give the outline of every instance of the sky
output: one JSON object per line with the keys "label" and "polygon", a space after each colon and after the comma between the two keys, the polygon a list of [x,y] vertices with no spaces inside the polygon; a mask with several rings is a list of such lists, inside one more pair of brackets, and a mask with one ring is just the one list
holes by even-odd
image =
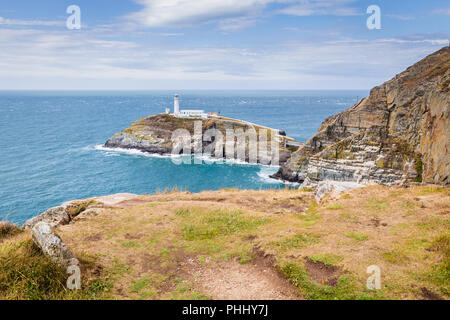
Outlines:
{"label": "sky", "polygon": [[[0,90],[263,90],[367,90],[388,80],[422,58],[449,44],[450,34],[450,2],[446,0],[361,0],[120,0],[1,0],[0,5]],[[68,29],[65,21],[70,17],[66,9],[71,5],[78,5],[81,13],[81,29]],[[367,20],[372,14],[366,12],[370,5],[377,5],[381,11],[381,29],[367,28]]]}

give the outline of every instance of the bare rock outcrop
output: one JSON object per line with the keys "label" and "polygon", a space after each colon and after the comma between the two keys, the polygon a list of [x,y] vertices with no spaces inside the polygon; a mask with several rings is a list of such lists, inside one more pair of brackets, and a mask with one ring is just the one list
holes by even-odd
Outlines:
{"label": "bare rock outcrop", "polygon": [[78,265],[79,261],[75,257],[68,247],[64,243],[58,235],[56,235],[49,224],[45,222],[38,222],[32,229],[32,237],[33,241],[42,251],[46,255],[54,262],[59,265],[65,267],[72,265]]}
{"label": "bare rock outcrop", "polygon": [[139,197],[138,195],[126,193],[119,193],[121,194],[116,194],[81,200],[77,200],[66,202],[56,207],[49,209],[37,216],[27,220],[23,226],[24,230],[30,230],[38,223],[43,222],[47,224],[52,228],[54,228],[60,225],[66,225],[74,221],[82,219],[85,217],[97,215],[103,212],[106,207],[113,207],[121,202]]}
{"label": "bare rock outcrop", "polygon": [[54,262],[61,266],[66,267],[73,265],[78,265],[78,261],[70,250],[56,233],[55,230],[59,225],[64,225],[102,213],[106,207],[113,207],[125,201],[135,199],[139,195],[122,193],[123,194],[116,194],[83,200],[77,200],[66,202],[60,206],[49,209],[38,216],[28,220],[22,227],[27,230],[31,230],[33,241],[42,251],[46,255]]}
{"label": "bare rock outcrop", "polygon": [[92,199],[86,200],[78,200],[67,202],[61,205],[47,210],[41,214],[26,221],[22,228],[27,230],[31,229],[36,225],[41,222],[48,224],[52,228],[56,227],[60,225],[66,225],[84,215],[92,215],[97,214],[103,211],[102,204]]}
{"label": "bare rock outcrop", "polygon": [[410,182],[422,182],[448,185],[450,181],[450,116],[449,112],[450,98],[450,47],[445,47],[415,64],[391,80],[373,89],[369,96],[350,108],[325,120],[317,134],[291,156],[274,177],[285,180],[302,183],[306,186],[316,187],[319,182],[326,180],[355,182],[365,184],[401,185]]}
{"label": "bare rock outcrop", "polygon": [[326,181],[322,181],[318,184],[315,196],[316,203],[320,203],[325,196],[329,196],[334,197],[351,190],[361,188],[366,186],[353,182],[346,182],[332,181],[328,180]]}

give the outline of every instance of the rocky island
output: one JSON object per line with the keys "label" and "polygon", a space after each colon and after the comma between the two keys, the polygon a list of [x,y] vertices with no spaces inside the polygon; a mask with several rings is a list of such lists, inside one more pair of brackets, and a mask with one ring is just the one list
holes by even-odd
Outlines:
{"label": "rocky island", "polygon": [[391,80],[371,90],[370,96],[362,100],[352,107],[325,120],[317,133],[291,156],[274,177],[279,179],[304,183],[304,186],[317,186],[319,182],[325,180],[351,182],[365,184],[402,185],[413,182],[422,182],[448,185],[450,181],[450,115],[449,111],[450,99],[450,47],[445,47],[412,66]]}
{"label": "rocky island", "polygon": [[[206,119],[199,117],[177,117],[171,114],[160,114],[139,119],[126,129],[116,134],[106,142],[105,147],[111,148],[132,149],[154,154],[165,155],[172,155],[174,148],[174,142],[172,136],[176,130],[187,130],[190,136],[194,137],[191,142],[190,150],[194,150],[197,143],[201,145],[200,149],[202,154],[215,157],[216,145],[216,141],[214,137],[208,141],[204,138],[204,134],[212,129],[219,131],[222,136],[226,137],[230,129],[235,136],[232,143],[235,153],[232,158],[238,160],[237,152],[239,144],[244,143],[245,155],[245,159],[238,159],[244,161],[249,162],[249,146],[250,142],[249,135],[251,129],[255,134],[255,139],[261,139],[261,136],[267,137],[267,149],[263,153],[259,147],[258,149],[256,162],[260,164],[271,164],[274,156],[279,156],[277,163],[285,163],[290,156],[293,150],[298,149],[295,147],[289,147],[289,143],[293,142],[292,138],[286,137],[286,132],[257,125],[244,121],[214,115]],[[200,137],[196,140],[195,123],[201,123],[200,133]],[[220,154],[224,157],[226,154],[226,142],[224,139]]]}

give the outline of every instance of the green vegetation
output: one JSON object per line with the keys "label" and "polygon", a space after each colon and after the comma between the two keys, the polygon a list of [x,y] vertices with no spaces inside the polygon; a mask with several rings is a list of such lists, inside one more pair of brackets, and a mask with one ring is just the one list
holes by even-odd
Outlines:
{"label": "green vegetation", "polygon": [[75,202],[71,205],[70,205],[66,208],[66,212],[72,217],[75,217],[86,210],[89,206],[95,203],[95,201],[94,200],[91,200],[87,201],[83,201]]}
{"label": "green vegetation", "polygon": [[401,202],[400,205],[403,208],[411,210],[408,212],[412,212],[413,208],[414,210],[416,206],[414,202],[410,200],[405,200]]}
{"label": "green vegetation", "polygon": [[359,217],[358,216],[347,213],[343,212],[345,213],[340,213],[339,216],[341,219],[341,220],[346,221],[358,221],[359,219]]}
{"label": "green vegetation", "polygon": [[182,228],[183,238],[189,241],[213,239],[219,236],[225,236],[244,231],[249,231],[267,222],[266,220],[247,217],[244,216],[242,210],[218,210],[209,212],[197,211],[193,215],[191,211],[183,212],[184,216],[189,218],[190,221],[194,220],[196,222],[185,224]]}
{"label": "green vegetation", "polygon": [[147,278],[141,278],[143,279],[136,280],[132,282],[131,288],[130,288],[132,292],[136,293],[140,293],[143,289],[149,285],[151,280]]}
{"label": "green vegetation", "polygon": [[420,188],[417,193],[417,195],[421,196],[425,196],[431,194],[438,193],[442,193],[445,195],[449,196],[450,194],[450,188],[439,187],[433,186],[425,186],[427,187]]}
{"label": "green vegetation", "polygon": [[313,261],[316,262],[321,262],[325,264],[326,265],[332,266],[336,266],[341,262],[343,261],[343,257],[341,256],[336,255],[332,254],[319,254],[308,257]]}
{"label": "green vegetation", "polygon": [[420,228],[426,230],[432,230],[442,226],[450,227],[450,220],[448,219],[441,219],[437,217],[431,217],[433,218],[424,219],[420,222],[417,222],[415,225]]}
{"label": "green vegetation", "polygon": [[367,201],[367,207],[369,210],[376,211],[380,211],[385,209],[389,206],[388,202],[374,198],[369,198]]}
{"label": "green vegetation", "polygon": [[210,297],[207,296],[201,293],[194,291],[192,291],[191,294],[191,299],[194,300],[210,300]]}
{"label": "green vegetation", "polygon": [[391,250],[393,251],[384,252],[382,255],[383,258],[387,261],[394,264],[402,264],[406,263],[409,259],[408,258],[404,253],[399,250]]}
{"label": "green vegetation", "polygon": [[171,299],[182,300],[207,300],[210,298],[205,295],[201,293],[194,290],[192,281],[184,280],[180,278],[177,278],[175,282],[175,286],[174,290],[171,295]]}
{"label": "green vegetation", "polygon": [[294,236],[281,241],[274,242],[273,244],[281,250],[286,250],[302,248],[318,243],[321,237],[321,236],[316,234],[310,233],[299,233]]}
{"label": "green vegetation", "polygon": [[421,159],[417,159],[415,164],[415,168],[418,175],[415,179],[414,181],[420,183],[424,182],[423,181],[423,163]]}
{"label": "green vegetation", "polygon": [[384,159],[383,158],[379,159],[376,163],[376,166],[379,168],[384,168]]}
{"label": "green vegetation", "polygon": [[351,238],[357,241],[365,241],[369,239],[368,235],[362,233],[348,232],[349,233],[344,233],[345,236],[349,238]]}
{"label": "green vegetation", "polygon": [[140,244],[134,241],[127,241],[129,242],[125,242],[121,245],[123,245],[123,247],[128,248],[133,248],[140,247]]}
{"label": "green vegetation", "polygon": [[187,216],[191,214],[190,210],[188,209],[180,209],[178,210],[174,213],[178,216]]}
{"label": "green vegetation", "polygon": [[295,286],[299,288],[300,294],[309,300],[359,300],[382,299],[382,296],[377,292],[371,292],[367,291],[360,285],[357,282],[351,275],[343,275],[338,278],[336,286],[322,285],[317,284],[309,278],[308,273],[303,266],[292,263],[288,263],[279,269],[287,279]]}
{"label": "green vegetation", "polygon": [[150,202],[146,204],[146,207],[150,208],[155,206],[161,203],[158,202]]}
{"label": "green vegetation", "polygon": [[437,252],[441,257],[440,262],[432,266],[430,271],[423,274],[422,277],[425,280],[431,281],[434,285],[438,287],[439,291],[448,298],[450,298],[450,236],[448,233],[435,239],[431,245],[428,249],[429,250]]}
{"label": "green vegetation", "polygon": [[328,205],[327,210],[341,210],[345,208],[342,205],[338,204],[334,204],[329,206]]}
{"label": "green vegetation", "polygon": [[314,200],[312,201],[311,202],[309,208],[306,210],[306,214],[315,214],[317,213],[319,208],[320,208],[319,204]]}
{"label": "green vegetation", "polygon": [[240,190],[237,188],[224,188],[219,191],[230,192],[235,192]]}
{"label": "green vegetation", "polygon": [[303,226],[307,227],[311,226],[315,224],[321,219],[322,219],[322,216],[316,213],[311,214],[297,215],[299,216],[297,217],[303,221]]}

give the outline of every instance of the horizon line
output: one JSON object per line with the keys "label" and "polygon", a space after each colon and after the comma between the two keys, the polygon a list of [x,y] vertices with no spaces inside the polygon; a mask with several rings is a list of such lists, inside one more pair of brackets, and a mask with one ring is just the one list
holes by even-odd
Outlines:
{"label": "horizon line", "polygon": [[0,92],[9,92],[13,91],[20,92],[76,92],[93,92],[97,91],[110,92],[149,92],[182,91],[367,91],[372,89],[366,88],[367,89],[356,88],[351,89],[0,89]]}

